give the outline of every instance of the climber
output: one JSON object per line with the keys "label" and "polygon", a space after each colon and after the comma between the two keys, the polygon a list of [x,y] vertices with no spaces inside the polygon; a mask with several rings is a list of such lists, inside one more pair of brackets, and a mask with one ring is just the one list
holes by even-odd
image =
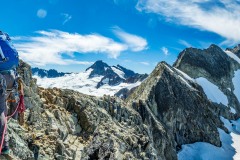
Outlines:
{"label": "climber", "polygon": [[[11,114],[9,115],[13,114],[12,117],[13,119],[18,120],[19,120],[20,125],[23,125],[23,118],[22,120],[23,116],[23,112],[19,112],[19,108],[17,113],[16,111],[15,113],[15,111],[17,108],[19,104],[20,100],[20,96],[23,96],[24,95],[23,88],[23,83],[20,77],[17,76],[19,75],[15,75],[16,78],[15,79],[16,82],[18,87],[17,90],[14,86],[14,89],[10,92],[8,97],[7,99],[8,105],[10,109],[11,110],[7,113]],[[21,114],[20,115],[20,116],[17,115]]]}
{"label": "climber", "polygon": [[[18,53],[15,49],[11,43],[11,40],[8,34],[4,33],[0,30],[0,153],[8,155],[10,153],[8,141],[7,124],[7,107],[6,102],[9,96],[15,99],[10,103],[14,102],[12,106],[17,110],[17,105],[16,105],[18,100],[17,97],[18,88],[17,77],[17,73],[16,69],[19,63]],[[23,91],[21,89],[20,94],[24,95],[23,94]],[[17,115],[14,115],[15,118],[17,118]]]}

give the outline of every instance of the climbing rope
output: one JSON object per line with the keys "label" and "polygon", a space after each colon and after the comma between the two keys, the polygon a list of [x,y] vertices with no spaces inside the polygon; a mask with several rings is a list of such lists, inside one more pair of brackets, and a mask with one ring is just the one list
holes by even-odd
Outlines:
{"label": "climbing rope", "polygon": [[4,138],[5,133],[7,128],[7,123],[8,119],[9,119],[18,111],[19,113],[23,113],[25,110],[24,98],[23,95],[20,95],[20,99],[18,104],[14,112],[10,115],[5,117],[4,122],[5,122],[4,127],[4,128],[1,138],[2,136],[0,147],[0,154],[2,153],[2,149]]}

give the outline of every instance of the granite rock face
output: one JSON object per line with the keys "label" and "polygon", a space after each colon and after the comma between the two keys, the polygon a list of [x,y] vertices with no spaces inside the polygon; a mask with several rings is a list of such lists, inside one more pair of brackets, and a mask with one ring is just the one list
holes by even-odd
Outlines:
{"label": "granite rock face", "polygon": [[[45,97],[45,108],[51,110],[46,114],[52,115],[52,124],[49,129],[49,135],[55,135],[57,142],[47,148],[54,148],[55,145],[59,146],[58,141],[62,142],[60,146],[62,147],[60,154],[58,148],[52,150],[54,157],[64,156],[66,158],[71,155],[73,159],[143,159],[141,158],[150,159],[176,159],[176,153],[174,148],[170,142],[173,141],[162,125],[150,118],[151,126],[148,126],[143,123],[140,114],[131,108],[127,107],[125,103],[119,99],[115,97],[106,96],[101,98],[92,97],[69,90],[60,90],[55,88],[53,89],[40,89],[39,92],[41,98]],[[71,114],[75,115],[75,128],[80,128],[77,133],[74,129],[69,130],[69,126],[74,128],[74,125],[64,126],[60,127],[62,123],[67,123],[67,118],[62,114],[66,111]],[[50,158],[53,158],[51,154],[48,153]],[[74,143],[71,143],[71,139],[74,139]],[[151,134],[155,131],[154,135]],[[46,140],[42,142],[46,143]],[[72,154],[68,154],[69,151]]]}

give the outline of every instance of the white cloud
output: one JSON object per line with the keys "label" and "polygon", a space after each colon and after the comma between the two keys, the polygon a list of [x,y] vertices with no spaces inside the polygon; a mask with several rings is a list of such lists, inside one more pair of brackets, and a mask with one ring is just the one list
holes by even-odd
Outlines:
{"label": "white cloud", "polygon": [[43,9],[39,9],[37,12],[37,16],[40,18],[45,18],[47,15],[47,11]]}
{"label": "white cloud", "polygon": [[64,13],[60,14],[64,17],[63,25],[68,22],[68,21],[72,19],[72,16],[66,13]]}
{"label": "white cloud", "polygon": [[118,27],[114,27],[113,30],[113,31],[117,37],[125,43],[131,51],[136,52],[141,51],[147,49],[147,40],[139,36],[125,32],[125,31]]}
{"label": "white cloud", "polygon": [[165,17],[166,20],[175,23],[192,27],[202,30],[213,32],[231,41],[238,42],[240,41],[240,2],[235,0],[221,0],[217,1],[213,0],[184,0],[186,1],[178,0],[139,0],[136,8],[140,11],[144,11],[158,14],[161,16]]}
{"label": "white cloud", "polygon": [[149,62],[138,62],[144,65],[150,65]]}
{"label": "white cloud", "polygon": [[164,55],[168,56],[169,54],[169,52],[167,48],[166,47],[162,47],[161,49],[164,54]]}
{"label": "white cloud", "polygon": [[[121,52],[126,50],[129,48],[125,44],[119,43],[107,37],[97,34],[82,35],[76,33],[72,34],[70,33],[57,30],[53,30],[49,31],[38,31],[37,36],[29,37],[19,37],[15,38],[15,46],[19,53],[21,58],[28,62],[32,64],[38,65],[55,64],[65,65],[72,64],[88,64],[92,62],[81,62],[74,60],[71,56],[75,53],[80,53],[84,54],[91,53],[100,53],[107,54],[111,58],[117,58]],[[71,59],[64,59],[62,55],[66,54],[70,55]]]}
{"label": "white cloud", "polygon": [[83,61],[79,61],[70,59],[66,59],[64,60],[66,64],[73,64],[86,65],[90,65],[94,63],[95,62]]}
{"label": "white cloud", "polygon": [[188,47],[192,47],[192,45],[186,41],[184,40],[179,40],[178,42],[184,46],[190,48]]}

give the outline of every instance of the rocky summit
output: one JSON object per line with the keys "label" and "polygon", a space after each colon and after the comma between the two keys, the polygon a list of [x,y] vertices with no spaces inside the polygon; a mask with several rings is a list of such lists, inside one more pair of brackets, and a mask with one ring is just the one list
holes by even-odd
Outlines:
{"label": "rocky summit", "polygon": [[[164,62],[160,62],[153,71],[141,84],[130,92],[124,90],[126,101],[114,96],[106,96],[98,97],[86,95],[69,89],[61,89],[57,88],[47,89],[36,86],[36,79],[32,78],[31,66],[21,61],[18,71],[24,81],[25,100],[27,108],[25,115],[25,123],[22,127],[15,121],[10,119],[8,123],[8,129],[12,151],[12,156],[16,159],[36,159],[43,160],[47,159],[68,160],[120,159],[145,159],[168,160],[183,159],[184,156],[193,159],[191,154],[187,155],[183,155],[185,150],[185,145],[192,145],[202,143],[212,146],[216,149],[224,150],[225,141],[222,140],[222,134],[229,136],[238,132],[235,122],[239,117],[240,107],[235,80],[240,69],[240,65],[236,59],[231,58],[231,56],[216,45],[212,45],[207,49],[203,50],[192,48],[188,48],[181,52],[176,62],[171,66]],[[216,88],[222,95],[227,97],[227,103],[221,103],[216,99],[212,99],[202,83],[200,83],[199,78],[204,78]],[[97,62],[91,69],[92,76],[99,74],[108,74],[109,67],[101,62]],[[132,77],[132,72],[117,66],[117,68]],[[101,63],[97,70],[93,67]],[[232,129],[225,124],[230,122]],[[205,152],[199,152],[198,157]],[[237,154],[238,148],[234,148]]]}
{"label": "rocky summit", "polygon": [[204,77],[217,86],[218,86],[221,91],[228,97],[229,105],[229,106],[233,106],[234,108],[240,112],[240,106],[239,101],[234,93],[234,85],[232,80],[234,76],[236,71],[240,69],[240,62],[239,62],[232,58],[228,55],[229,53],[224,52],[222,49],[215,45],[211,45],[209,48],[202,50],[194,48],[189,48],[180,53],[178,59],[174,64],[173,66],[184,72],[191,77],[195,78]]}

